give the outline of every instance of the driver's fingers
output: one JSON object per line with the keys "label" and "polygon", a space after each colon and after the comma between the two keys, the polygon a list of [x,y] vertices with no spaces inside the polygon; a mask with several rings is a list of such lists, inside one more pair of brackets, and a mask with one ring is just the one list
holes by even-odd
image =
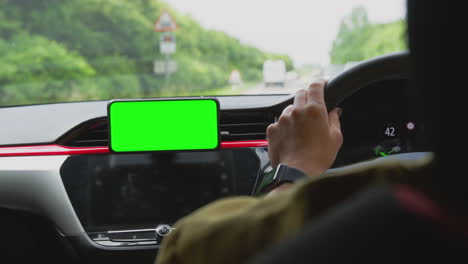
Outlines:
{"label": "driver's fingers", "polygon": [[307,102],[307,96],[308,96],[306,91],[302,89],[296,93],[294,100],[294,105],[297,106],[301,106],[306,104]]}
{"label": "driver's fingers", "polygon": [[307,90],[308,97],[307,98],[307,103],[317,103],[321,105],[325,105],[324,98],[324,89],[326,84],[326,80],[321,79],[312,83]]}
{"label": "driver's fingers", "polygon": [[340,118],[342,111],[342,109],[337,107],[333,109],[332,110],[328,115],[329,121],[330,130],[333,135],[338,137],[342,137],[341,131]]}
{"label": "driver's fingers", "polygon": [[294,105],[290,105],[288,106],[283,110],[281,115],[283,116],[287,116],[291,114],[292,110],[294,109]]}

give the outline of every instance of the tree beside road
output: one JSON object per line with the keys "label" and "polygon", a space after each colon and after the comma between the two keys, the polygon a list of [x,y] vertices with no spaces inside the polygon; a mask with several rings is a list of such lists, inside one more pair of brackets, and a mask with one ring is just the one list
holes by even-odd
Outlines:
{"label": "tree beside road", "polygon": [[355,7],[351,13],[343,18],[341,22],[338,34],[333,44],[330,54],[330,60],[331,64],[345,64],[350,61],[354,62],[366,60],[377,56],[393,52],[407,50],[406,39],[406,24],[404,20],[381,24],[375,24],[370,22],[366,10],[362,7]]}

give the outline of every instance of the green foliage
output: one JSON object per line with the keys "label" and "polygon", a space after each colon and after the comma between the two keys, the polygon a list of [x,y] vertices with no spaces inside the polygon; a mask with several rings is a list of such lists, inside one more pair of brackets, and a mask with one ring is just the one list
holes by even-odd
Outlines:
{"label": "green foliage", "polygon": [[95,76],[95,70],[87,64],[86,60],[77,54],[68,51],[61,45],[55,42],[40,36],[34,36],[24,32],[20,31],[10,37],[8,41],[0,39],[0,102],[3,104],[9,104],[13,102],[17,104],[29,103],[30,98],[38,98],[38,102],[43,102],[54,101],[61,98],[82,99],[81,94],[87,90],[93,91],[96,87],[86,79]]}
{"label": "green foliage", "polygon": [[406,50],[406,40],[405,36],[406,24],[403,20],[385,24],[371,24],[368,19],[366,10],[360,7],[353,9],[350,15],[346,16],[341,23],[338,35],[333,44],[330,56],[332,64],[344,64],[351,61],[361,61],[385,54],[398,51]]}
{"label": "green foliage", "polygon": [[[115,98],[134,98],[152,96],[204,93],[227,85],[230,72],[235,69],[240,71],[244,81],[257,81],[261,79],[262,64],[266,59],[277,58],[284,59],[289,70],[293,67],[291,59],[285,55],[266,53],[252,46],[242,44],[239,40],[219,31],[203,29],[191,16],[179,14],[167,4],[157,0],[0,0],[0,105]],[[153,74],[153,60],[165,58],[159,53],[159,33],[154,32],[152,28],[158,16],[167,8],[175,18],[180,29],[176,31],[177,43],[177,52],[173,58],[178,62],[178,71],[170,76],[168,80]]]}

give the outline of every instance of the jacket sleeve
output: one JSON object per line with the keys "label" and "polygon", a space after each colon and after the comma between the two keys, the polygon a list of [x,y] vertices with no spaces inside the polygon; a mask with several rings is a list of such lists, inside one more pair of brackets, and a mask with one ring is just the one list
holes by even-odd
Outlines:
{"label": "jacket sleeve", "polygon": [[176,223],[174,232],[164,239],[158,254],[156,264],[164,264],[201,263],[205,264],[216,263],[243,263],[256,254],[278,242],[294,235],[306,223],[310,223],[319,215],[355,194],[367,186],[374,183],[408,183],[409,169],[399,166],[385,166],[377,168],[357,168],[351,173],[322,176],[316,179],[303,180],[291,188],[271,196],[258,198],[252,197],[238,197],[225,199],[214,202],[194,212]]}

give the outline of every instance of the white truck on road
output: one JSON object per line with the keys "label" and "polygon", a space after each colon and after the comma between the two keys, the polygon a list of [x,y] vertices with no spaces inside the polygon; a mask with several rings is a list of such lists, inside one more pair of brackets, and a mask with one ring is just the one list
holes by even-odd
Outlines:
{"label": "white truck on road", "polygon": [[274,86],[279,86],[283,87],[285,86],[286,78],[286,66],[284,61],[282,60],[268,60],[264,62],[263,67],[263,78],[265,87]]}

